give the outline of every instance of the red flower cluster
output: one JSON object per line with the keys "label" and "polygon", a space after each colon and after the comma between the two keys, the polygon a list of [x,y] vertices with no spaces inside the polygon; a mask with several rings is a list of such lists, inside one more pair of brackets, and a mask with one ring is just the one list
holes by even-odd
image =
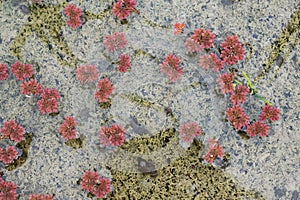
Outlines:
{"label": "red flower cluster", "polygon": [[217,81],[220,87],[221,91],[225,94],[232,93],[234,90],[233,79],[234,81],[234,75],[233,73],[227,74],[229,73],[224,73],[220,75]]}
{"label": "red flower cluster", "polygon": [[83,85],[90,82],[96,81],[98,78],[99,74],[97,70],[96,66],[92,65],[87,65],[85,66],[80,66],[76,69],[75,74],[76,72],[76,79],[80,81]]}
{"label": "red flower cluster", "polygon": [[109,179],[105,178],[100,178],[99,174],[97,172],[86,170],[81,179],[80,185],[82,186],[82,189],[86,191],[91,193],[97,197],[95,198],[105,198],[105,197],[110,191],[111,190],[110,187],[111,184]]}
{"label": "red flower cluster", "polygon": [[251,124],[247,126],[247,131],[246,129],[247,134],[251,137],[253,137],[257,135],[261,136],[262,137],[266,136],[268,135],[269,125],[268,127],[265,123],[258,121],[256,121]]}
{"label": "red flower cluster", "polygon": [[226,40],[219,45],[224,49],[222,49],[220,57],[227,65],[231,65],[237,63],[239,59],[240,60],[243,60],[245,52],[240,41],[239,41],[237,36],[229,36],[225,39]]}
{"label": "red flower cluster", "polygon": [[205,69],[211,69],[215,72],[217,72],[224,68],[223,63],[220,59],[219,59],[215,53],[211,53],[209,54],[205,54],[202,56],[200,56],[200,67],[201,67]]}
{"label": "red flower cluster", "polygon": [[6,64],[2,63],[0,63],[0,80],[4,80],[8,77],[7,68]]}
{"label": "red flower cluster", "polygon": [[168,75],[169,79],[174,82],[180,79],[182,74],[183,74],[183,69],[179,66],[180,62],[180,59],[174,55],[172,54],[168,54],[170,55],[165,56],[164,61],[160,64],[160,68],[161,72],[162,72]]}
{"label": "red flower cluster", "polygon": [[17,188],[15,184],[11,182],[8,182],[2,179],[2,177],[0,177],[0,199],[3,200],[16,200],[17,198],[16,192],[16,188]]}
{"label": "red flower cluster", "polygon": [[224,151],[222,146],[218,144],[218,140],[209,139],[208,141],[209,145],[205,155],[205,161],[209,163],[213,163],[216,158],[222,158],[224,155]]}
{"label": "red flower cluster", "polygon": [[3,127],[1,129],[1,134],[2,134],[1,138],[8,138],[13,141],[18,142],[22,141],[24,139],[23,135],[24,137],[25,130],[22,126],[18,124],[13,120],[8,120],[10,121],[5,122]]}
{"label": "red flower cluster", "polygon": [[180,136],[182,141],[190,143],[196,137],[200,135],[201,135],[202,132],[200,127],[199,126],[196,122],[189,122],[185,124],[182,124],[179,129]]}
{"label": "red flower cluster", "polygon": [[108,78],[104,78],[100,80],[99,80],[97,84],[97,89],[94,96],[95,96],[95,97],[100,103],[103,102],[107,102],[108,100],[109,95],[112,94],[113,88],[113,87],[109,79]]}
{"label": "red flower cluster", "polygon": [[53,195],[51,194],[33,194],[29,195],[29,200],[53,200]]}
{"label": "red flower cluster", "polygon": [[18,153],[14,146],[7,146],[9,147],[5,147],[7,148],[5,149],[0,148],[0,162],[4,162],[2,163],[7,164],[13,163],[11,162],[17,157]]}
{"label": "red flower cluster", "polygon": [[188,52],[192,53],[196,52],[200,52],[202,49],[202,47],[197,42],[190,38],[187,38],[184,44],[188,50]]}
{"label": "red flower cluster", "polygon": [[120,146],[124,143],[125,139],[124,133],[125,135],[125,129],[120,125],[112,125],[111,127],[105,126],[101,127],[98,132],[99,132],[99,136],[100,142],[104,147],[107,146],[111,145],[114,146]]}
{"label": "red flower cluster", "polygon": [[42,87],[43,86],[34,79],[30,79],[29,81],[25,81],[20,85],[21,89],[21,93],[27,95],[31,95],[31,94],[39,96],[43,90]]}
{"label": "red flower cluster", "polygon": [[248,124],[249,118],[245,113],[243,108],[239,105],[235,105],[235,106],[226,109],[226,114],[228,119],[234,127],[235,129],[240,130],[243,126],[247,126]]}
{"label": "red flower cluster", "polygon": [[77,6],[73,4],[69,4],[68,6],[64,8],[64,12],[65,14],[68,18],[66,22],[68,26],[70,26],[72,28],[76,28],[81,26],[82,22],[80,18],[82,14],[82,10],[80,8],[76,7]]}
{"label": "red flower cluster", "polygon": [[132,12],[136,12],[138,11],[134,8],[136,4],[136,1],[134,0],[118,0],[118,1],[114,3],[112,10],[113,14],[120,20],[122,20],[128,17],[131,11]]}
{"label": "red flower cluster", "polygon": [[174,34],[177,35],[182,33],[184,28],[185,28],[185,24],[184,23],[180,23],[178,22],[174,24]]}
{"label": "red flower cluster", "polygon": [[246,96],[247,96],[249,92],[249,88],[248,87],[241,84],[237,86],[237,88],[233,94],[231,94],[230,99],[233,105],[238,105],[245,102],[246,98]]}
{"label": "red flower cluster", "polygon": [[61,124],[59,128],[59,132],[65,140],[68,140],[76,138],[76,133],[75,128],[77,124],[77,123],[74,118],[73,116],[67,116],[64,121],[63,124]]}
{"label": "red flower cluster", "polygon": [[43,114],[50,113],[54,113],[58,111],[58,99],[60,99],[60,96],[57,90],[55,89],[46,88],[42,90],[41,98],[37,103],[39,111]]}
{"label": "red flower cluster", "polygon": [[210,30],[206,30],[201,28],[197,29],[195,29],[193,34],[190,38],[200,45],[201,48],[211,48],[213,46],[214,42],[215,36]]}
{"label": "red flower cluster", "polygon": [[17,62],[11,65],[11,70],[12,72],[18,80],[23,80],[27,78],[30,78],[34,73],[33,69],[31,64],[21,64],[18,60]]}
{"label": "red flower cluster", "polygon": [[279,119],[280,111],[280,110],[276,108],[271,106],[268,104],[266,104],[263,108],[262,106],[262,111],[259,117],[260,120],[263,121],[269,120],[272,121],[277,121]]}
{"label": "red flower cluster", "polygon": [[103,42],[107,51],[112,52],[118,49],[125,48],[127,44],[128,43],[124,33],[115,32],[113,35],[108,35],[105,37]]}
{"label": "red flower cluster", "polygon": [[132,65],[131,64],[130,56],[126,54],[123,54],[119,56],[119,62],[118,62],[119,64],[117,68],[119,72],[127,72],[128,68]]}

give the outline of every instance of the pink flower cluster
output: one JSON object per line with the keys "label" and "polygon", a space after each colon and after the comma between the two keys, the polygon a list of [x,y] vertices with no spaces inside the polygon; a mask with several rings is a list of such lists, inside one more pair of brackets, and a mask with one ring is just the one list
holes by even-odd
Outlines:
{"label": "pink flower cluster", "polygon": [[110,180],[107,178],[100,177],[98,173],[94,171],[92,171],[86,170],[81,179],[80,186],[81,184],[82,189],[88,192],[93,194],[97,198],[105,198],[107,194],[111,191],[110,187],[111,185]]}
{"label": "pink flower cluster", "polygon": [[189,143],[193,141],[194,138],[200,135],[201,135],[202,131],[198,124],[195,122],[187,122],[189,123],[182,124],[179,128],[180,137],[182,141],[187,142]]}
{"label": "pink flower cluster", "polygon": [[183,69],[178,65],[180,65],[180,61],[179,57],[176,56],[172,54],[168,54],[164,59],[162,63],[160,64],[160,68],[161,72],[166,73],[170,80],[174,82],[180,79],[182,74],[183,74]]}
{"label": "pink flower cluster", "polygon": [[119,56],[119,64],[117,68],[118,71],[121,72],[127,72],[128,68],[132,65],[131,64],[130,56],[126,54],[123,54]]}
{"label": "pink flower cluster", "polygon": [[33,194],[29,195],[29,200],[53,200],[53,195],[51,194]]}
{"label": "pink flower cluster", "polygon": [[69,4],[68,6],[64,8],[64,12],[65,14],[68,18],[66,22],[69,27],[70,25],[70,27],[75,29],[76,28],[81,26],[82,22],[80,18],[82,15],[82,10],[80,8],[76,7],[77,6],[73,4]]}
{"label": "pink flower cluster", "polygon": [[233,35],[235,36],[228,36],[225,41],[220,44],[220,45],[222,48],[221,54],[220,56],[223,61],[228,65],[231,65],[236,63],[240,60],[243,60],[245,52],[240,41],[239,41],[237,36]]}
{"label": "pink flower cluster", "polygon": [[109,79],[107,78],[102,78],[104,79],[100,79],[97,84],[97,89],[94,96],[95,96],[95,97],[100,103],[105,102],[107,102],[109,97],[110,94],[111,96],[113,89],[113,87]]}
{"label": "pink flower cluster", "polygon": [[90,65],[82,66],[82,65],[78,67],[75,72],[76,74],[76,78],[82,85],[93,82],[94,81],[98,80],[99,74],[97,69],[95,65]]}
{"label": "pink flower cluster", "polygon": [[17,80],[21,80],[22,81],[27,78],[30,78],[34,73],[33,69],[31,64],[21,64],[18,60],[17,62],[11,65],[11,71],[15,76]]}
{"label": "pink flower cluster", "polygon": [[7,68],[6,64],[2,63],[0,63],[0,80],[4,80],[8,77]]}
{"label": "pink flower cluster", "polygon": [[59,130],[59,132],[65,140],[75,139],[76,137],[76,130],[75,130],[77,123],[74,118],[73,116],[66,116],[64,122],[60,125]]}
{"label": "pink flower cluster", "polygon": [[234,90],[233,79],[234,81],[234,74],[232,73],[228,74],[230,73],[225,73],[221,74],[217,80],[218,83],[222,92],[225,94],[232,93]]}
{"label": "pink flower cluster", "polygon": [[218,144],[218,140],[210,139],[208,141],[208,147],[206,153],[204,157],[206,162],[211,163],[213,163],[216,158],[223,158],[224,154],[224,151],[222,146]]}
{"label": "pink flower cluster", "polygon": [[17,186],[12,182],[8,182],[2,179],[2,177],[0,177],[0,199],[3,200],[16,200],[17,198],[16,190]]}
{"label": "pink flower cluster", "polygon": [[5,122],[2,128],[1,129],[1,134],[2,134],[1,138],[7,138],[16,142],[19,142],[23,140],[24,138],[25,129],[20,125],[18,124],[13,120],[8,120],[10,121]]}
{"label": "pink flower cluster", "polygon": [[226,114],[228,119],[234,127],[235,129],[240,130],[243,126],[247,126],[249,119],[249,118],[245,113],[243,108],[239,105],[235,105],[235,106],[226,109]]}
{"label": "pink flower cluster", "polygon": [[18,153],[14,146],[7,146],[9,147],[5,147],[7,148],[5,149],[0,148],[0,162],[4,162],[2,163],[7,164],[13,163],[11,162],[17,157]]}
{"label": "pink flower cluster", "polygon": [[119,0],[113,4],[112,13],[120,20],[122,20],[126,18],[130,15],[131,12],[139,12],[135,9],[136,1],[134,0]]}
{"label": "pink flower cluster", "polygon": [[121,125],[117,125],[115,124],[110,127],[106,126],[102,126],[99,130],[99,137],[101,145],[105,147],[110,145],[115,146],[120,146],[124,143],[125,139],[124,133],[125,135],[125,130]]}
{"label": "pink flower cluster", "polygon": [[112,52],[118,49],[125,48],[128,43],[124,33],[122,32],[115,32],[115,33],[111,35],[107,35],[104,39],[103,44],[104,42],[105,47],[108,52]]}
{"label": "pink flower cluster", "polygon": [[220,59],[219,59],[215,53],[211,53],[209,54],[205,54],[201,56],[200,57],[199,61],[200,66],[201,66],[205,69],[207,69],[205,70],[211,69],[215,72],[217,72],[224,68],[223,63]]}
{"label": "pink flower cluster", "polygon": [[21,89],[21,93],[27,95],[33,95],[31,94],[38,96],[42,93],[43,89],[41,84],[39,83],[34,79],[29,79],[31,80],[25,81],[20,85]]}
{"label": "pink flower cluster", "polygon": [[42,114],[51,113],[59,112],[58,111],[58,101],[60,98],[60,96],[57,90],[56,89],[44,88],[41,95],[41,99],[37,102],[38,108]]}

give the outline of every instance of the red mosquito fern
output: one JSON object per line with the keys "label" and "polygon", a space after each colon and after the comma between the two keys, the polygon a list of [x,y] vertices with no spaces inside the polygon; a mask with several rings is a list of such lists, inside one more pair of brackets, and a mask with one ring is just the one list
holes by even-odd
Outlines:
{"label": "red mosquito fern", "polygon": [[34,73],[32,66],[33,65],[27,64],[22,64],[19,61],[15,62],[15,63],[11,65],[11,70],[12,72],[18,80],[23,80],[27,78],[30,78]]}
{"label": "red mosquito fern", "polygon": [[200,135],[201,135],[202,132],[200,127],[199,126],[196,122],[189,122],[185,124],[182,124],[179,129],[180,136],[182,141],[190,143],[196,137]]}
{"label": "red mosquito fern", "polygon": [[265,124],[265,123],[258,121],[253,122],[252,124],[248,125],[246,130],[247,134],[251,137],[256,137],[254,136],[258,135],[262,137],[264,137],[268,135],[269,128],[270,127]]}
{"label": "red mosquito fern", "polygon": [[121,72],[127,72],[128,68],[132,65],[131,64],[130,56],[126,54],[122,54],[121,56],[120,54],[119,60],[119,64],[117,68],[118,71]]}
{"label": "red mosquito fern", "polygon": [[7,68],[6,64],[2,63],[0,63],[0,80],[4,80],[8,77]]}
{"label": "red mosquito fern", "polygon": [[263,121],[269,120],[272,121],[277,121],[279,119],[280,111],[278,108],[270,106],[271,105],[267,104],[266,105],[262,107],[262,111],[259,117],[260,120]]}
{"label": "red mosquito fern", "polygon": [[113,87],[109,79],[108,78],[104,78],[104,79],[99,80],[97,84],[97,89],[94,96],[95,96],[95,97],[100,103],[103,102],[107,102],[108,100],[109,95],[112,94],[113,88]]}
{"label": "red mosquito fern", "polygon": [[215,36],[210,30],[206,30],[201,28],[197,29],[195,29],[193,34],[190,38],[197,42],[201,47],[202,48],[211,48],[213,46],[214,42]]}
{"label": "red mosquito fern", "polygon": [[8,164],[12,163],[13,160],[17,158],[18,153],[14,146],[7,146],[9,147],[5,147],[7,148],[5,149],[0,148],[0,162],[1,160],[4,164]]}
{"label": "red mosquito fern", "polygon": [[76,133],[75,128],[77,124],[77,123],[74,118],[73,116],[67,116],[64,121],[63,124],[61,124],[59,128],[59,132],[65,140],[68,140],[76,138]]}
{"label": "red mosquito fern", "polygon": [[243,126],[247,126],[249,118],[245,113],[243,108],[241,106],[237,105],[236,105],[231,108],[227,108],[226,110],[226,114],[228,119],[234,127],[235,129],[240,130]]}
{"label": "red mosquito fern", "polygon": [[224,151],[222,146],[218,144],[218,140],[209,139],[208,141],[209,145],[205,155],[205,161],[209,163],[213,163],[216,158],[222,158],[224,155]]}
{"label": "red mosquito fern", "polygon": [[6,122],[5,122],[3,127],[1,129],[2,138],[8,138],[13,141],[18,142],[22,141],[25,138],[23,137],[24,135],[25,130],[21,125],[17,124],[14,120],[10,120]]}
{"label": "red mosquito fern", "polygon": [[164,61],[160,64],[160,68],[161,72],[162,72],[168,75],[169,79],[174,82],[180,79],[182,74],[183,74],[183,69],[179,66],[180,62],[180,58],[172,54],[168,54],[170,55],[165,56]]}
{"label": "red mosquito fern", "polygon": [[134,0],[119,0],[113,4],[112,13],[120,20],[122,20],[126,18],[130,15],[131,12],[139,12],[135,9],[136,1]]}
{"label": "red mosquito fern", "polygon": [[120,125],[112,125],[111,127],[105,126],[101,127],[98,132],[99,132],[99,136],[100,142],[104,147],[107,146],[111,145],[114,146],[120,146],[124,143],[125,139],[124,133],[125,135],[125,129]]}
{"label": "red mosquito fern", "polygon": [[204,68],[205,69],[211,69],[215,72],[217,72],[224,68],[223,63],[219,58],[218,58],[216,54],[212,53],[208,54],[207,54],[200,56],[200,67]]}
{"label": "red mosquito fern", "polygon": [[80,81],[80,83],[84,85],[85,84],[98,80],[99,73],[98,72],[96,66],[92,65],[87,65],[85,66],[80,66],[76,69],[75,74],[76,72],[76,79]]}
{"label": "red mosquito fern", "polygon": [[237,63],[239,59],[240,60],[243,60],[245,52],[240,41],[239,41],[237,36],[233,35],[235,36],[229,36],[225,39],[226,40],[219,45],[224,49],[222,49],[220,57],[227,65],[231,65]]}
{"label": "red mosquito fern", "polygon": [[34,79],[30,79],[29,81],[25,81],[20,85],[21,89],[21,93],[27,95],[31,95],[31,94],[39,96],[42,91],[43,91],[42,87],[43,86]]}

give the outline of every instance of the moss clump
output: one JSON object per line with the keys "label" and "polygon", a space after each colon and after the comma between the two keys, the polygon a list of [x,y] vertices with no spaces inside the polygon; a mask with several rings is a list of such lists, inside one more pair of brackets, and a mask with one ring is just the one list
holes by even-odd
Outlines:
{"label": "moss clump", "polygon": [[199,154],[199,150],[202,146],[197,146],[195,141],[188,151],[186,151],[185,155],[175,160],[168,165],[151,173],[145,173],[141,170],[140,173],[130,173],[117,170],[112,170],[112,184],[114,187],[114,191],[107,196],[107,199],[231,199],[231,200],[244,198],[259,199],[264,199],[259,193],[245,190],[234,182],[229,175],[225,174],[221,169],[217,169],[210,165],[203,165]]}

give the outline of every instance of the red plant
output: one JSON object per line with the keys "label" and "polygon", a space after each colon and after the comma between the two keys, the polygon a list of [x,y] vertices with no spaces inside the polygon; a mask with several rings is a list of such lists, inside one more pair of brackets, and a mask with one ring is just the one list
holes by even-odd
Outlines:
{"label": "red plant", "polygon": [[217,81],[219,84],[221,91],[225,94],[232,93],[234,91],[234,87],[233,83],[232,83],[234,79],[234,75],[233,73],[229,74],[228,73],[224,73],[222,74],[221,74],[217,80]]}
{"label": "red plant", "polygon": [[258,121],[253,122],[252,124],[248,125],[246,130],[247,134],[251,137],[256,137],[254,136],[258,135],[262,137],[266,136],[268,135],[269,125],[268,127],[265,123]]}
{"label": "red plant", "polygon": [[112,52],[118,49],[123,48],[127,45],[127,40],[124,33],[115,32],[113,35],[108,35],[105,37],[103,42],[107,51]]}
{"label": "red plant", "polygon": [[196,137],[200,135],[201,135],[202,132],[200,127],[199,126],[196,122],[189,122],[185,124],[182,124],[179,129],[180,136],[182,141],[190,143]]}
{"label": "red plant", "polygon": [[96,99],[100,102],[107,102],[108,100],[109,95],[112,93],[113,89],[113,87],[109,79],[108,78],[104,78],[100,80],[99,80],[97,84],[97,89],[94,96],[95,96]]}
{"label": "red plant", "polygon": [[0,80],[5,80],[8,76],[7,72],[7,68],[6,64],[2,63],[0,63]]}
{"label": "red plant", "polygon": [[185,28],[185,24],[184,23],[180,23],[178,22],[174,24],[174,34],[177,35],[182,33],[184,28]]}
{"label": "red plant", "polygon": [[217,158],[222,158],[224,155],[224,151],[222,146],[218,144],[218,140],[209,139],[208,141],[209,145],[205,155],[205,161],[209,163],[213,163],[216,158],[219,157]]}
{"label": "red plant", "polygon": [[9,182],[5,181],[0,177],[0,199],[3,200],[15,200],[17,199],[16,192],[16,188],[17,188],[15,184],[13,182]]}
{"label": "red plant", "polygon": [[125,129],[120,125],[112,125],[111,127],[105,126],[101,127],[98,132],[99,132],[99,136],[100,142],[104,147],[107,146],[111,145],[114,146],[120,146],[124,143],[125,139],[124,133],[125,135]]}
{"label": "red plant", "polygon": [[97,183],[99,179],[99,174],[97,172],[93,171],[91,171],[87,170],[83,175],[81,179],[82,179],[80,183],[81,186],[83,190],[84,190],[88,192],[92,192],[94,189],[94,187]]}
{"label": "red plant", "polygon": [[189,53],[198,52],[199,52],[203,49],[202,48],[197,42],[190,38],[187,38],[184,44],[188,50]]}
{"label": "red plant", "polygon": [[54,113],[58,111],[58,100],[60,97],[60,96],[57,90],[55,89],[46,88],[42,90],[41,98],[37,103],[39,111],[43,114],[50,113]]}
{"label": "red plant", "polygon": [[66,24],[72,28],[76,28],[81,26],[82,22],[80,18],[80,17],[82,14],[82,10],[80,8],[76,7],[77,6],[73,4],[69,4],[68,6],[64,8],[64,12],[65,14],[68,18],[66,23],[68,23]]}
{"label": "red plant", "polygon": [[15,63],[11,65],[11,70],[12,72],[18,80],[23,80],[27,78],[30,78],[34,73],[32,66],[33,65],[27,64],[22,64],[19,61],[15,62]]}
{"label": "red plant", "polygon": [[164,61],[160,64],[160,68],[161,72],[162,72],[168,75],[169,79],[174,82],[181,78],[181,76],[183,73],[183,69],[179,66],[180,62],[180,59],[174,55],[172,54],[168,54],[170,55],[165,56]]}
{"label": "red plant", "polygon": [[105,178],[101,178],[96,185],[95,184],[94,191],[91,193],[94,194],[96,198],[105,198],[106,196],[110,191],[111,190],[110,187],[111,184],[109,179]]}
{"label": "red plant", "polygon": [[201,67],[205,69],[211,69],[215,72],[217,72],[221,70],[222,68],[223,70],[223,62],[218,58],[216,54],[212,53],[208,54],[206,54],[202,56],[200,56],[200,67]]}
{"label": "red plant", "polygon": [[241,106],[237,105],[236,105],[231,108],[227,108],[226,110],[226,114],[228,119],[234,127],[235,129],[240,130],[243,126],[247,126],[249,118],[245,113],[243,108]]}
{"label": "red plant", "polygon": [[280,111],[278,108],[270,106],[271,105],[267,104],[266,105],[262,107],[262,111],[259,117],[260,120],[263,121],[269,120],[272,121],[277,121],[279,119]]}
{"label": "red plant", "polygon": [[33,194],[29,195],[29,200],[53,200],[53,195],[51,194]]}
{"label": "red plant", "polygon": [[236,93],[231,94],[230,99],[233,105],[237,105],[245,102],[246,98],[246,96],[247,96],[249,92],[249,88],[246,86],[240,84],[240,86],[239,84],[235,92]]}
{"label": "red plant", "polygon": [[119,60],[118,71],[123,72],[127,72],[128,69],[131,65],[130,56],[126,54],[122,54],[121,56],[120,54]]}
{"label": "red plant", "polygon": [[206,30],[201,28],[197,29],[195,29],[193,34],[190,38],[197,42],[201,47],[202,48],[209,48],[213,46],[214,42],[215,36],[210,30]]}
{"label": "red plant", "polygon": [[138,11],[134,8],[136,4],[136,1],[134,0],[118,0],[118,1],[114,3],[112,10],[113,14],[120,20],[122,20],[128,17],[131,11],[132,12],[136,12]]}
{"label": "red plant", "polygon": [[74,118],[73,116],[67,116],[64,121],[63,124],[61,124],[59,128],[59,132],[65,140],[68,140],[76,138],[76,134],[75,127],[77,124],[77,123]]}
{"label": "red plant", "polygon": [[12,163],[13,160],[17,157],[18,153],[14,146],[7,146],[9,147],[5,147],[7,148],[5,149],[0,148],[0,162],[1,160],[4,164],[8,164]]}
{"label": "red plant", "polygon": [[42,91],[43,89],[42,90],[42,85],[39,83],[34,79],[30,79],[29,81],[25,81],[20,85],[21,89],[21,93],[27,95],[31,95],[31,94],[39,96]]}
{"label": "red plant", "polygon": [[83,85],[90,82],[96,81],[98,78],[99,74],[97,70],[96,66],[92,65],[87,65],[85,66],[80,66],[76,69],[75,74],[76,72],[76,79],[80,81]]}
{"label": "red plant", "polygon": [[82,189],[86,191],[91,193],[97,197],[95,198],[105,198],[105,197],[110,191],[110,186],[111,184],[109,179],[105,178],[100,178],[99,174],[96,172],[87,170],[83,175],[81,179],[80,185],[82,186]]}
{"label": "red plant", "polygon": [[237,63],[239,59],[240,60],[243,60],[245,52],[240,41],[239,41],[237,36],[229,36],[225,39],[226,40],[219,45],[224,49],[222,49],[220,57],[227,65],[231,65]]}
{"label": "red plant", "polygon": [[25,130],[21,125],[17,124],[14,120],[10,120],[6,122],[5,122],[3,127],[1,129],[2,138],[8,138],[13,141],[18,142],[22,141],[25,138],[23,137],[24,135]]}

